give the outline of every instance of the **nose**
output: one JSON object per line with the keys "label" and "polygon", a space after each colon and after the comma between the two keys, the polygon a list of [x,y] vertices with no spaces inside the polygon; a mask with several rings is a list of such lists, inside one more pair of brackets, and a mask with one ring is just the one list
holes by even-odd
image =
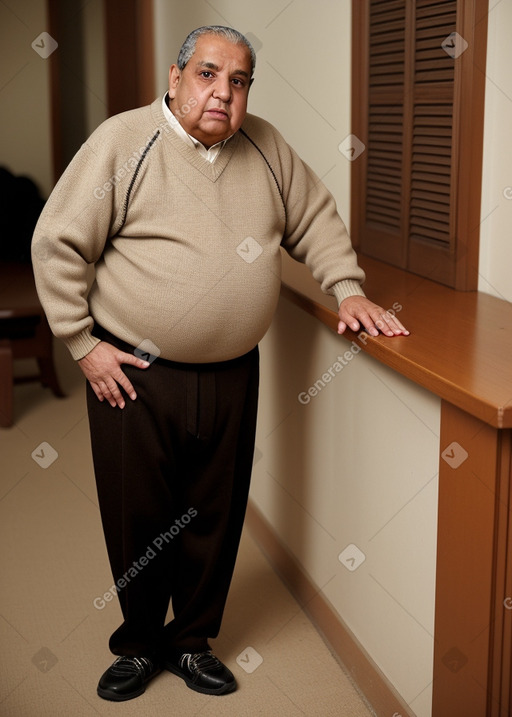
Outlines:
{"label": "nose", "polygon": [[220,99],[222,102],[229,103],[231,96],[231,84],[229,78],[218,77],[215,83],[213,94],[214,99]]}

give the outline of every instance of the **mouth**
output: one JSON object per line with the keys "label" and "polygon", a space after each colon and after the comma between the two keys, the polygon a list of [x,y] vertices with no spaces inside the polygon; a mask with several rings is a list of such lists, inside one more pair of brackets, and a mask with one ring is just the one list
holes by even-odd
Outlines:
{"label": "mouth", "polygon": [[228,113],[224,110],[220,108],[212,108],[206,111],[206,113],[210,118],[225,121],[229,119]]}

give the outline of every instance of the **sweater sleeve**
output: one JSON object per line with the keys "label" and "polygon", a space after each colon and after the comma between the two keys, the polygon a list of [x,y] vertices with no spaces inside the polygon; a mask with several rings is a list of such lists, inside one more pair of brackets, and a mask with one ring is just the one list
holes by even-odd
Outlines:
{"label": "sweater sleeve", "polygon": [[339,305],[343,299],[353,295],[365,296],[362,286],[365,278],[364,271],[360,268],[345,225],[337,211],[335,200],[321,180],[287,143],[280,133],[271,124],[250,114],[246,124],[248,131],[272,168],[281,193],[286,214],[286,225],[282,241],[283,248],[295,259],[307,265],[325,293],[335,296]]}
{"label": "sweater sleeve", "polygon": [[283,177],[283,192],[287,217],[285,235],[281,244],[293,258],[308,265],[315,279],[319,282],[324,293],[335,295],[339,306],[342,300],[352,295],[365,295],[361,285],[366,277],[359,265],[345,225],[337,211],[335,200],[324,184],[307,164],[301,160],[294,150],[287,146],[287,161],[282,163]]}
{"label": "sweater sleeve", "polygon": [[91,333],[94,321],[90,314],[87,296],[91,272],[89,267],[99,260],[107,241],[119,225],[123,198],[130,180],[130,168],[124,156],[113,147],[112,136],[113,118],[98,128],[77,153],[56,185],[43,210],[35,229],[32,241],[32,261],[38,294],[53,333],[66,344],[74,359],[80,359],[92,350],[99,341]]}

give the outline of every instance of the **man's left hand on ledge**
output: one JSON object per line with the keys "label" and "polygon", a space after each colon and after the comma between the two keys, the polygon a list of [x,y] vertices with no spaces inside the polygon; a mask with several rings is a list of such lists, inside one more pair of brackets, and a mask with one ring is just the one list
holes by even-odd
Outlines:
{"label": "man's left hand on ledge", "polygon": [[343,300],[340,305],[338,314],[340,320],[338,324],[338,333],[343,334],[348,327],[353,331],[364,330],[371,336],[378,336],[379,332],[389,337],[401,335],[409,335],[409,332],[397,318],[393,314],[374,303],[367,298],[359,295],[353,295]]}

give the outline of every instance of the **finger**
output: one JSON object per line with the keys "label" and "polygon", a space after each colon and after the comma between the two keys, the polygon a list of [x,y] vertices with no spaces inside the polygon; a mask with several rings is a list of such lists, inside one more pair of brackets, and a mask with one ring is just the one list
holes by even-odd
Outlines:
{"label": "finger", "polygon": [[114,407],[118,405],[121,409],[125,407],[125,400],[119,388],[118,383],[112,377],[107,386],[110,392],[110,395],[113,401],[114,402],[110,404]]}
{"label": "finger", "polygon": [[356,317],[356,316],[350,313],[346,310],[341,310],[339,313],[339,317],[340,321],[338,326],[343,326],[341,333],[342,333],[348,328],[356,332],[360,327],[360,323]]}
{"label": "finger", "polygon": [[118,404],[117,398],[115,394],[116,389],[122,401],[122,397],[117,389],[117,385],[114,381],[112,384],[107,383],[108,378],[107,380],[99,382],[99,386],[105,399],[107,400],[111,407],[115,408]]}
{"label": "finger", "polygon": [[404,327],[400,321],[392,314],[388,312],[382,312],[378,319],[376,319],[375,324],[383,333],[390,335],[409,334],[408,330]]}
{"label": "finger", "polygon": [[403,334],[408,335],[410,334],[410,331],[404,326],[400,320],[393,316],[395,325]]}
{"label": "finger", "polygon": [[121,371],[119,375],[117,375],[115,379],[118,383],[125,391],[127,393],[131,400],[136,400],[137,396],[136,392],[132,384],[125,373]]}
{"label": "finger", "polygon": [[391,316],[384,311],[380,311],[376,317],[374,314],[374,325],[377,330],[382,333],[388,336],[393,336],[394,332],[390,325],[390,321]]}
{"label": "finger", "polygon": [[91,381],[89,381],[90,384],[96,396],[100,402],[104,402],[104,396],[102,392],[96,384]]}
{"label": "finger", "polygon": [[393,336],[395,332],[390,325],[390,321],[393,316],[380,307],[376,307],[370,312],[361,312],[360,318],[362,322],[366,332],[373,336],[378,336],[380,332],[388,336]]}
{"label": "finger", "polygon": [[150,363],[132,354],[127,353],[120,351],[116,354],[116,358],[119,362],[119,364],[129,364],[134,366],[138,368],[146,368],[150,366]]}
{"label": "finger", "polygon": [[379,332],[379,328],[375,325],[374,321],[369,313],[363,310],[358,316],[359,321],[361,326],[365,332],[372,336],[378,336]]}

